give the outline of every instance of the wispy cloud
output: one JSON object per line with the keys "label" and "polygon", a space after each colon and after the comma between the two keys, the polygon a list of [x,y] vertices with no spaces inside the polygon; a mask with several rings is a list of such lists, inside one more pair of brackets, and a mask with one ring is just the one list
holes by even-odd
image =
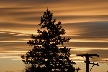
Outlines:
{"label": "wispy cloud", "polygon": [[26,44],[26,42],[30,39],[30,35],[32,34],[36,34],[37,36],[37,29],[40,28],[38,25],[40,22],[40,17],[44,14],[42,13],[46,10],[47,6],[51,12],[54,13],[54,18],[58,21],[56,22],[61,21],[63,27],[66,31],[65,37],[70,37],[72,38],[69,43],[65,43],[66,46],[72,48],[71,51],[72,56],[71,59],[76,61],[80,60],[79,61],[85,60],[84,59],[80,57],[76,57],[75,54],[82,53],[95,53],[99,54],[101,59],[99,59],[97,60],[103,61],[107,59],[108,58],[107,54],[108,50],[108,9],[108,0],[97,0],[99,1],[93,0],[83,0],[79,1],[75,0],[0,0],[0,59],[4,59],[4,60],[8,58],[14,60],[14,61],[17,60],[19,61],[21,53],[22,54],[23,54],[30,49],[32,49],[33,48]]}

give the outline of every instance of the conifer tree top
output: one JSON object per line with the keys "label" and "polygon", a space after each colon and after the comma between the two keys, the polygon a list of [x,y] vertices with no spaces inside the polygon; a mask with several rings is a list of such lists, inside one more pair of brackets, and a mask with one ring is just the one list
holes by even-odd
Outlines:
{"label": "conifer tree top", "polygon": [[[40,35],[34,36],[36,35],[32,35],[31,38],[33,40],[28,40],[30,41],[26,43],[33,47],[33,49],[28,51],[26,54],[21,56],[23,60],[22,61],[26,64],[31,64],[32,66],[30,70],[33,70],[35,72],[43,72],[41,71],[50,72],[72,72],[70,71],[74,72],[73,62],[69,59],[70,55],[70,48],[68,48],[65,46],[64,46],[60,48],[56,45],[63,45],[64,42],[67,42],[71,39],[59,36],[65,34],[65,30],[62,28],[60,20],[57,24],[56,21],[56,19],[51,18],[53,17],[53,13],[51,13],[48,9],[44,12],[43,16],[41,16],[40,24],[39,24],[42,29],[38,29],[37,32]],[[42,30],[43,29],[45,30]]]}

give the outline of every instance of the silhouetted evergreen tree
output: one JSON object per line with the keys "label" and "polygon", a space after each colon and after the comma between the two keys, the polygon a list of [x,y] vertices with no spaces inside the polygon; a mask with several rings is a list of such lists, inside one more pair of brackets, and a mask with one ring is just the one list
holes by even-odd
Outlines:
{"label": "silhouetted evergreen tree", "polygon": [[[44,72],[42,71],[47,72],[75,72],[75,68],[73,66],[73,62],[69,59],[70,55],[70,48],[68,48],[62,44],[65,42],[69,42],[70,38],[68,38],[62,37],[60,36],[65,34],[65,30],[62,28],[61,23],[62,22],[54,23],[57,21],[54,19],[52,19],[53,15],[47,8],[46,12],[44,12],[44,14],[41,18],[40,24],[39,24],[41,27],[41,29],[38,29],[37,32],[38,33],[40,34],[36,36],[34,35],[31,36],[32,40],[28,40],[30,41],[26,43],[30,45],[31,46],[33,46],[33,49],[28,51],[26,54],[21,56],[22,60],[25,64],[29,65],[31,66],[26,69],[26,72]],[[62,45],[62,47],[58,47],[58,45]]]}

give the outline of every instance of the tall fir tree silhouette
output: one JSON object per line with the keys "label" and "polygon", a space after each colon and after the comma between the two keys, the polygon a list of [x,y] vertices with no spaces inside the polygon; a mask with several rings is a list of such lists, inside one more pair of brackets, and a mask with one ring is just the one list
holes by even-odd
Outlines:
{"label": "tall fir tree silhouette", "polygon": [[[68,48],[62,44],[65,42],[69,42],[70,38],[67,38],[60,36],[63,35],[66,33],[64,29],[62,28],[60,20],[57,24],[56,21],[56,19],[51,18],[53,17],[53,13],[52,13],[47,9],[45,13],[44,11],[44,15],[41,18],[39,26],[42,28],[40,29],[38,29],[37,32],[39,35],[33,35],[31,36],[31,40],[28,40],[30,41],[26,43],[30,45],[31,46],[33,46],[33,49],[28,51],[26,54],[27,55],[21,55],[22,60],[26,65],[30,65],[31,66],[26,69],[26,72],[44,72],[42,71],[47,72],[75,72],[75,68],[73,66],[74,62],[69,59],[70,55],[70,48]],[[58,45],[62,45],[62,47],[58,47]]]}

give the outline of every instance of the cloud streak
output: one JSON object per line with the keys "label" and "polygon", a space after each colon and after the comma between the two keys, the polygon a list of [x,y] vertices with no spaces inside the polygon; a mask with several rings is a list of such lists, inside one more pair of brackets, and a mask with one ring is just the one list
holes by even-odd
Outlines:
{"label": "cloud streak", "polygon": [[[48,5],[49,10],[54,13],[54,18],[58,21],[56,22],[61,21],[63,27],[66,31],[65,37],[70,37],[72,38],[69,43],[65,43],[66,46],[72,48],[71,50],[71,54],[74,55],[78,53],[95,53],[99,54],[101,58],[100,60],[104,60],[108,58],[107,54],[108,50],[108,0],[100,0],[96,1],[92,0],[83,0],[79,1],[75,0],[0,0],[0,58],[1,56],[0,60],[4,60],[8,59],[17,60],[19,56],[30,49],[32,49],[32,47],[28,47],[30,46],[25,43],[30,39],[30,35],[32,34],[36,34],[37,36],[37,29],[40,28],[38,25],[40,21],[40,18],[43,14],[47,7]],[[80,60],[80,61],[84,60],[83,58],[75,57],[70,57],[74,60]]]}

